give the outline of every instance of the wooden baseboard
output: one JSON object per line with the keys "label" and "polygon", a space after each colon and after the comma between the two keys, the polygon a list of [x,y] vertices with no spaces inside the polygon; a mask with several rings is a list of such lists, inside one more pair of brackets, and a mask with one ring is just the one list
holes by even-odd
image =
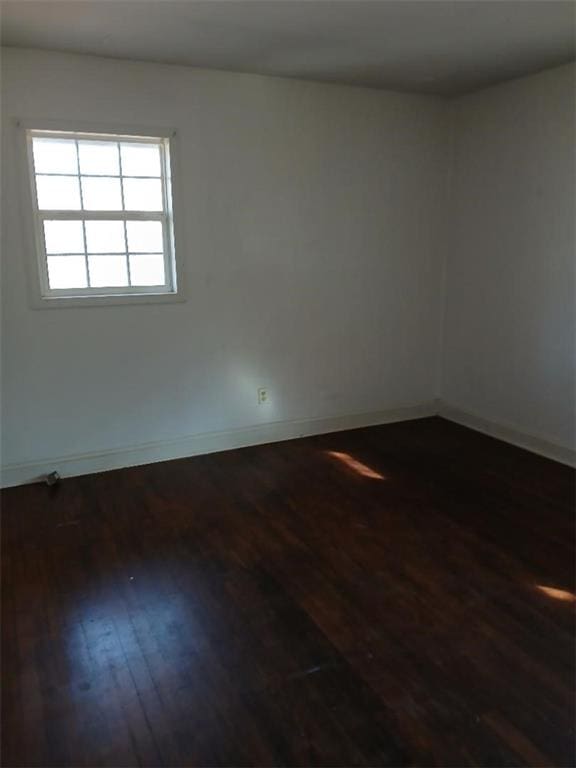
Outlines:
{"label": "wooden baseboard", "polygon": [[524,433],[512,427],[495,423],[454,407],[442,401],[438,401],[437,413],[444,418],[488,435],[567,465],[576,466],[576,451],[570,448],[560,446],[536,436]]}
{"label": "wooden baseboard", "polygon": [[41,481],[47,473],[56,471],[63,477],[70,477],[215,452],[314,435],[431,416],[437,413],[436,402],[432,402],[369,413],[270,423],[229,431],[194,435],[171,441],[160,441],[98,452],[47,458],[27,463],[7,465],[1,469],[1,487],[8,487]]}

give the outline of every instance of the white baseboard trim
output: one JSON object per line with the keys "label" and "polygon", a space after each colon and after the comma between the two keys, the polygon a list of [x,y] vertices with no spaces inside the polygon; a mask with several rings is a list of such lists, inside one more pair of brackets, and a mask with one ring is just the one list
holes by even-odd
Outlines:
{"label": "white baseboard trim", "polygon": [[50,458],[27,463],[7,465],[2,469],[0,483],[3,488],[41,481],[46,474],[56,470],[62,477],[70,477],[222,451],[254,445],[288,440],[296,438],[432,416],[437,413],[436,401],[427,403],[370,413],[269,423],[230,431],[200,434],[169,441],[160,441],[98,452]]}
{"label": "white baseboard trim", "polygon": [[570,466],[576,466],[576,451],[566,447],[560,446],[536,436],[527,434],[509,426],[497,424],[470,413],[458,409],[438,400],[437,414],[444,418],[527,450]]}

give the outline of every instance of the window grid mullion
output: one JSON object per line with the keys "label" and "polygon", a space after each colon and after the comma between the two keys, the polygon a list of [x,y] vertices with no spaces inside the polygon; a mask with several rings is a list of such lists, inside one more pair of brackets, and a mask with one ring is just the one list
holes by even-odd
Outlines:
{"label": "window grid mullion", "polygon": [[168,188],[168,180],[170,176],[168,164],[167,144],[164,140],[160,146],[161,160],[161,181],[162,187],[163,209],[164,215],[162,220],[163,259],[164,265],[165,281],[169,281],[173,286],[175,279],[175,266],[170,260],[170,255],[172,251],[170,240],[170,235],[169,222],[171,214],[171,205]]}
{"label": "window grid mullion", "polygon": [[39,248],[41,249],[40,256],[40,270],[41,274],[40,277],[41,285],[44,284],[45,288],[50,291],[49,273],[48,264],[48,255],[46,249],[46,243],[44,227],[44,222],[41,217],[36,216],[37,228],[37,236],[39,244]]}
{"label": "window grid mullion", "polygon": [[[161,181],[161,176],[143,175],[117,174],[111,173],[97,174],[83,173],[82,176],[88,178],[113,178],[117,179],[121,177],[125,178],[138,180],[143,179],[154,180]],[[36,176],[65,177],[75,178],[77,174],[71,173],[41,172],[37,172]]]}
{"label": "window grid mullion", "polygon": [[[130,263],[128,251],[127,226],[126,219],[123,219],[123,227],[125,251],[125,256],[127,272],[128,284],[131,288],[132,285]],[[121,199],[123,212],[125,210],[125,203],[124,192],[123,175],[121,151],[120,142],[117,142],[116,147],[117,145],[119,167],[120,177]]]}
{"label": "window grid mullion", "polygon": [[[84,256],[86,272],[87,286],[91,287],[89,263],[88,257],[87,246],[86,227],[84,218],[82,220],[82,225],[84,249]],[[79,186],[81,209],[84,210],[84,206],[82,184],[80,169],[78,140],[75,139],[76,158],[77,168],[77,175]]]}
{"label": "window grid mullion", "polygon": [[148,221],[162,221],[166,218],[166,214],[162,211],[100,211],[93,211],[73,209],[60,209],[54,210],[42,209],[38,209],[38,214],[42,220],[116,220],[139,221],[143,220]]}
{"label": "window grid mullion", "polygon": [[[132,255],[157,255],[155,256],[163,255],[163,251],[162,251],[148,249],[143,251],[132,251]],[[52,256],[59,256],[63,257],[70,256],[84,256],[84,252],[54,252],[47,255]],[[95,255],[112,256],[125,256],[126,252],[124,251],[100,251]]]}

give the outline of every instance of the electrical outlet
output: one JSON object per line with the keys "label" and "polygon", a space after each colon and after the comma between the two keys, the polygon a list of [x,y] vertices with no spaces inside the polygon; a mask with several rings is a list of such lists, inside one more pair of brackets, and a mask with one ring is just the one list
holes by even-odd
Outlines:
{"label": "electrical outlet", "polygon": [[258,388],[257,392],[258,398],[258,403],[259,405],[263,405],[267,403],[268,401],[268,390],[265,388]]}

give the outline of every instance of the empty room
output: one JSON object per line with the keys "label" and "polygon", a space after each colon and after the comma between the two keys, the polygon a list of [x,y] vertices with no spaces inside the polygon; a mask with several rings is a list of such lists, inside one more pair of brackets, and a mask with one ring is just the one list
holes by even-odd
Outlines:
{"label": "empty room", "polygon": [[576,149],[576,2],[548,0],[1,0],[1,539],[2,765],[6,768],[450,767],[573,767],[576,763]]}

